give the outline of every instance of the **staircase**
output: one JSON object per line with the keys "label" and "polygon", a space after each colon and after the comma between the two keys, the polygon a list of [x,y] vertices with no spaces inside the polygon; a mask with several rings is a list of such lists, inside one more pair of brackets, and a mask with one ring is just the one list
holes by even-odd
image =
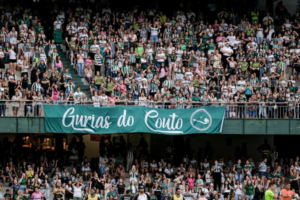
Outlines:
{"label": "staircase", "polygon": [[66,57],[66,52],[59,46],[57,46],[57,51],[61,58],[62,64],[63,62],[64,70],[69,68],[69,73],[70,73],[72,77],[72,81],[75,85],[76,89],[78,87],[80,87],[81,91],[86,94],[87,98],[90,99],[92,97],[89,90],[89,85],[85,79],[79,77],[76,71],[73,67],[75,67],[75,65],[71,65],[70,60],[70,59]]}

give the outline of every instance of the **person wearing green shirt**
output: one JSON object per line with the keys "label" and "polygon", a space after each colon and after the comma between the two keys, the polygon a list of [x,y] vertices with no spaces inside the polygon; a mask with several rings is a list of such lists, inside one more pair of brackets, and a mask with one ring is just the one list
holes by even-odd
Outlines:
{"label": "person wearing green shirt", "polygon": [[254,193],[255,189],[253,185],[252,186],[252,181],[250,180],[248,180],[246,185],[244,187],[245,193],[245,197],[248,198],[250,199],[248,200],[252,200],[254,196]]}
{"label": "person wearing green shirt", "polygon": [[92,29],[93,35],[94,36],[98,37],[98,25],[94,25],[96,26]]}
{"label": "person wearing green shirt", "polygon": [[20,184],[20,188],[24,193],[26,188],[26,183],[27,179],[25,178],[27,178],[25,174],[26,173],[22,173],[22,175],[19,179],[18,177],[18,184]]}
{"label": "person wearing green shirt", "polygon": [[137,45],[139,46],[135,48],[136,58],[136,63],[140,63],[140,61],[144,51],[144,49],[141,42]]}
{"label": "person wearing green shirt", "polygon": [[45,32],[44,29],[44,28],[45,27],[41,26],[41,22],[38,22],[38,26],[35,27],[35,30],[38,35],[42,29],[43,32]]}
{"label": "person wearing green shirt", "polygon": [[201,38],[202,36],[203,42],[203,43],[207,44],[207,42],[211,39],[209,35],[208,35],[206,30],[202,30],[204,31],[200,33]]}
{"label": "person wearing green shirt", "polygon": [[249,161],[250,160],[247,160],[245,166],[244,167],[244,171],[246,175],[244,176],[248,175],[247,176],[251,177],[252,175],[252,167]]}
{"label": "person wearing green shirt", "polygon": [[242,70],[242,72],[244,75],[247,69],[249,64],[248,65],[247,58],[244,58],[242,62],[239,63]]}
{"label": "person wearing green shirt", "polygon": [[188,32],[189,36],[193,36],[194,32],[194,29],[192,23],[190,26],[189,24]]}
{"label": "person wearing green shirt", "polygon": [[161,12],[160,11],[159,19],[161,24],[165,24],[165,23],[167,19],[166,15],[165,15]]}
{"label": "person wearing green shirt", "polygon": [[200,95],[198,91],[197,93],[194,94],[196,95],[192,97],[192,101],[196,102],[200,102],[201,98],[199,95]]}
{"label": "person wearing green shirt", "polygon": [[196,50],[197,49],[198,41],[197,33],[195,30],[194,33],[191,37],[193,46],[193,49]]}
{"label": "person wearing green shirt", "polygon": [[198,45],[197,44],[197,49],[199,53],[205,52],[206,46],[206,44],[204,43],[202,38],[200,38],[200,41]]}
{"label": "person wearing green shirt", "polygon": [[184,41],[184,39],[182,39],[180,43],[180,47],[182,51],[185,51],[187,46]]}
{"label": "person wearing green shirt", "polygon": [[101,89],[103,82],[104,84],[104,78],[101,76],[99,71],[97,71],[94,79],[95,80],[95,84],[96,90],[101,90],[102,88]]}
{"label": "person wearing green shirt", "polygon": [[77,47],[77,45],[75,41],[75,39],[77,38],[73,37],[72,36],[71,41],[67,41],[68,46],[69,46],[70,51],[69,51],[71,59],[71,65],[75,64],[73,63],[74,59],[74,54]]}
{"label": "person wearing green shirt", "polygon": [[216,48],[216,44],[215,44],[213,39],[210,39],[210,41],[207,46],[208,48],[208,55],[209,55],[213,52],[215,52]]}
{"label": "person wearing green shirt", "polygon": [[157,198],[155,194],[155,190],[153,190],[151,191],[150,200],[157,200]]}
{"label": "person wearing green shirt", "polygon": [[275,188],[275,184],[273,183],[269,183],[269,187],[268,190],[265,191],[265,195],[263,196],[265,196],[265,200],[273,200],[273,198],[277,199],[278,197],[278,192]]}
{"label": "person wearing green shirt", "polygon": [[253,34],[254,32],[254,30],[251,26],[251,24],[248,24],[248,27],[245,31],[247,37],[250,37],[252,32]]}
{"label": "person wearing green shirt", "polygon": [[38,68],[40,71],[40,77],[46,72],[47,68],[47,67],[44,61],[42,59],[39,65],[38,64]]}
{"label": "person wearing green shirt", "polygon": [[116,192],[115,192],[113,187],[112,186],[109,190],[108,194],[107,192],[107,196],[110,200],[110,196],[113,196],[113,199],[116,200],[118,199],[118,196]]}
{"label": "person wearing green shirt", "polygon": [[256,57],[255,57],[253,61],[252,66],[250,66],[251,72],[251,74],[255,73],[257,78],[258,76],[259,78],[260,72],[259,74],[260,71],[259,66],[260,68],[260,63],[258,61]]}
{"label": "person wearing green shirt", "polygon": [[114,85],[114,83],[112,82],[110,77],[108,77],[106,82],[105,87],[106,91],[105,89],[107,95],[108,94],[109,94],[109,96],[112,91],[112,89]]}
{"label": "person wearing green shirt", "polygon": [[240,180],[238,181],[242,182],[242,177],[243,173],[242,170],[243,172],[242,168],[241,161],[239,158],[237,164],[235,164],[233,168],[233,172],[235,173],[235,180]]}
{"label": "person wearing green shirt", "polygon": [[29,26],[29,22],[30,24],[29,19],[28,20],[25,14],[22,15],[24,16],[20,19],[19,19],[17,23],[18,23],[19,26],[21,23],[22,20],[27,26]]}
{"label": "person wearing green shirt", "polygon": [[277,184],[280,185],[281,183],[285,183],[285,180],[284,175],[282,171],[280,166],[278,166],[273,175],[273,176],[277,178]]}

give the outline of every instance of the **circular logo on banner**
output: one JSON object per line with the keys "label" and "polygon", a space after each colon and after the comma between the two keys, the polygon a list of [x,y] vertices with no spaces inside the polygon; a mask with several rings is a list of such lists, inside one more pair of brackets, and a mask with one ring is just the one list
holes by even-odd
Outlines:
{"label": "circular logo on banner", "polygon": [[203,131],[207,130],[212,124],[212,118],[210,114],[204,109],[201,109],[203,108],[197,110],[191,115],[190,120],[191,126],[198,130]]}

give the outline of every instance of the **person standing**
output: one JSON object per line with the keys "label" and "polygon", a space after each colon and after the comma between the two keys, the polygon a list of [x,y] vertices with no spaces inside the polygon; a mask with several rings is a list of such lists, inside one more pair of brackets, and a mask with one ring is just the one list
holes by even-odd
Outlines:
{"label": "person standing", "polygon": [[78,181],[77,181],[72,184],[73,190],[74,191],[73,194],[73,200],[81,200],[83,193],[82,195],[82,190],[83,184]]}
{"label": "person standing", "polygon": [[241,165],[241,161],[242,160],[238,159],[238,163],[234,165],[233,170],[233,171],[235,174],[235,180],[240,180],[238,181],[242,182],[243,172],[243,170]]}
{"label": "person standing", "polygon": [[57,15],[56,20],[53,25],[54,25],[54,31],[53,36],[55,43],[56,44],[60,44],[61,46],[62,40],[62,35],[63,31],[62,26],[62,22],[60,21],[58,16]]}
{"label": "person standing", "polygon": [[99,160],[99,164],[100,174],[101,178],[102,176],[105,172],[105,167],[108,162],[108,160],[106,156],[105,155],[103,156],[100,155]]}
{"label": "person standing", "polygon": [[96,76],[98,71],[99,71],[101,75],[101,76],[105,77],[105,66],[103,64],[103,58],[100,52],[100,50],[99,48],[96,52],[95,57],[94,55],[95,69],[95,74]]}
{"label": "person standing", "polygon": [[218,165],[218,161],[216,159],[215,163],[216,164],[212,166],[211,170],[213,174],[214,184],[214,190],[217,190],[217,186],[218,186],[220,190],[221,188],[221,172],[223,172],[223,169]]}
{"label": "person standing", "polygon": [[263,163],[262,161],[259,165],[259,170],[261,177],[262,184],[265,183],[267,172],[267,158],[264,158]]}
{"label": "person standing", "polygon": [[285,188],[281,190],[281,200],[291,200],[293,195],[294,195],[294,193],[291,189],[290,191],[291,185],[292,184],[288,183],[285,185]]}
{"label": "person standing", "polygon": [[131,146],[127,151],[127,157],[126,155],[127,160],[126,167],[126,171],[129,171],[130,167],[131,168],[134,158],[134,156],[133,151]]}
{"label": "person standing", "polygon": [[250,199],[248,200],[252,200],[254,196],[255,188],[252,184],[252,181],[251,180],[247,180],[247,182],[245,186],[244,187],[245,193],[245,197],[248,198]]}
{"label": "person standing", "polygon": [[231,57],[232,53],[233,55],[233,51],[232,49],[229,45],[229,42],[226,42],[225,46],[222,48],[221,47],[221,51],[223,55],[222,56],[222,61],[224,65],[224,68],[228,68],[228,65],[227,58]]}
{"label": "person standing", "polygon": [[269,186],[268,190],[265,191],[265,200],[273,200],[273,198],[277,199],[278,197],[278,192],[275,188],[275,184],[274,183],[270,183]]}

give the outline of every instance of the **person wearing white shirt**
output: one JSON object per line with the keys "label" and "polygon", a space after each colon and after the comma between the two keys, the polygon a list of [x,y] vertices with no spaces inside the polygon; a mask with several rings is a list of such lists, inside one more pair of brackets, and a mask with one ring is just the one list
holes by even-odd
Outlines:
{"label": "person wearing white shirt", "polygon": [[269,12],[266,13],[267,17],[266,15],[263,19],[263,21],[265,25],[269,23],[268,22],[270,19],[272,23],[273,22],[273,18],[270,16]]}
{"label": "person wearing white shirt", "polygon": [[227,58],[231,56],[233,54],[233,50],[232,49],[229,45],[229,42],[226,42],[226,45],[222,48],[221,49],[222,55],[223,53],[222,60],[223,64],[224,62],[224,67],[227,67],[228,65]]}
{"label": "person wearing white shirt", "polygon": [[99,165],[101,176],[105,173],[105,167],[108,162],[108,160],[106,156],[101,156],[100,154],[99,161]]}
{"label": "person wearing white shirt", "polygon": [[56,44],[61,44],[62,40],[62,21],[58,20],[60,19],[57,15],[56,20],[53,25],[54,25],[54,40]]}
{"label": "person wearing white shirt", "polygon": [[238,197],[243,195],[243,187],[241,183],[240,183],[238,179],[236,182],[236,185],[234,187],[235,193],[234,191],[235,195],[235,199],[238,199]]}
{"label": "person wearing white shirt", "polygon": [[286,19],[286,23],[285,21],[284,25],[287,30],[290,30],[292,26],[289,21],[289,19]]}
{"label": "person wearing white shirt", "polygon": [[179,18],[180,18],[183,24],[184,22],[185,24],[186,18],[186,16],[182,13],[184,12],[180,12],[180,13],[181,14],[177,15],[176,19],[178,22]]}
{"label": "person wearing white shirt", "polygon": [[211,26],[210,24],[207,29],[206,28],[207,34],[211,37],[213,37],[214,33],[214,30]]}
{"label": "person wearing white shirt", "polygon": [[87,163],[85,163],[82,167],[81,171],[84,173],[85,172],[90,172],[91,170]]}
{"label": "person wearing white shirt", "polygon": [[102,107],[103,107],[107,106],[108,98],[106,94],[105,95],[105,91],[104,93],[103,91],[101,96],[99,96]]}
{"label": "person wearing white shirt", "polygon": [[230,32],[230,35],[227,36],[227,39],[230,45],[230,46],[234,46],[233,45],[236,39],[236,37],[233,32]]}
{"label": "person wearing white shirt", "polygon": [[272,38],[272,34],[275,32],[273,28],[272,29],[272,25],[268,25],[270,26],[265,30],[265,33],[267,33],[266,40],[267,38],[267,44],[270,45],[270,42]]}
{"label": "person wearing white shirt", "polygon": [[166,176],[166,178],[173,178],[174,174],[173,173],[173,167],[172,169],[170,162],[165,169],[164,172]]}
{"label": "person wearing white shirt", "polygon": [[151,30],[150,41],[154,43],[154,44],[155,50],[157,45],[158,39],[158,35],[160,27],[161,29],[160,25],[159,28],[155,22],[152,27],[150,24],[149,26]]}
{"label": "person wearing white shirt", "polygon": [[72,184],[73,188],[73,198],[76,199],[81,199],[83,195],[82,194],[82,190],[83,184],[78,181]]}
{"label": "person wearing white shirt", "polygon": [[191,9],[188,13],[187,11],[187,15],[188,19],[191,19],[192,16],[195,16],[195,14]]}
{"label": "person wearing white shirt", "polygon": [[161,48],[158,54],[157,54],[155,59],[157,60],[157,67],[160,68],[162,63],[164,63],[166,59],[166,57],[163,51],[162,50]]}

